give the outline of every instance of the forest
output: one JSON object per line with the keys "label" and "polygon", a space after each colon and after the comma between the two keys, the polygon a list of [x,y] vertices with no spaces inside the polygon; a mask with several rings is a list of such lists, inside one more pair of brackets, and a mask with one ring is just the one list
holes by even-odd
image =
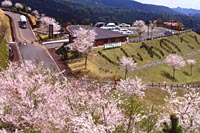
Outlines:
{"label": "forest", "polygon": [[200,32],[200,15],[185,15],[177,12],[167,7],[162,6],[158,6],[143,4],[133,1],[132,2],[132,6],[130,6],[130,0],[124,0],[122,6],[119,0],[112,0],[112,2],[105,2],[105,0],[85,1],[86,0],[79,1],[81,0],[44,0],[40,1],[30,0],[13,0],[13,2],[18,2],[23,3],[41,12],[46,14],[51,17],[54,17],[62,23],[70,22],[73,24],[94,24],[99,21],[120,23],[123,22],[130,23],[130,24],[136,20],[142,20],[146,21],[151,20],[158,20],[158,24],[162,24],[162,22],[171,20],[181,22],[184,24],[185,28],[191,28],[195,31]]}

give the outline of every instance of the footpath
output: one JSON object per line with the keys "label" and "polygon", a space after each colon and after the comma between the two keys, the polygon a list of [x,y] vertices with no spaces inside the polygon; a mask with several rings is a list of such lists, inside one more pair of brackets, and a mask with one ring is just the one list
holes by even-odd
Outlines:
{"label": "footpath", "polygon": [[[159,61],[154,62],[146,64],[145,64],[141,66],[136,67],[136,71],[137,70],[149,67],[160,65],[165,63],[164,60]],[[196,55],[200,54],[200,50],[196,51],[195,51],[187,54],[182,57],[185,59],[186,59]]]}

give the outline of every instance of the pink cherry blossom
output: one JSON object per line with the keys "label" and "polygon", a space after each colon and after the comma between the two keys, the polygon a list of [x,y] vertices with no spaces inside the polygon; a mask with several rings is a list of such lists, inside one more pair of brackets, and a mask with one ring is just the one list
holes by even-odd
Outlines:
{"label": "pink cherry blossom", "polygon": [[126,94],[133,95],[141,97],[145,96],[144,90],[146,89],[146,86],[143,82],[142,84],[142,80],[136,76],[135,79],[132,79],[128,78],[125,80],[122,79],[118,82],[117,89],[118,90]]}
{"label": "pink cherry blossom", "polygon": [[142,20],[136,20],[133,24],[133,26],[138,27],[136,28],[136,32],[137,32],[139,36],[139,41],[141,37],[141,35],[144,31],[145,33],[145,22]]}
{"label": "pink cherry blossom", "polygon": [[97,34],[95,30],[89,30],[84,28],[80,28],[77,30],[73,31],[73,35],[75,38],[71,44],[68,44],[68,47],[72,50],[74,50],[80,52],[81,54],[85,56],[85,69],[87,66],[87,60],[88,54],[92,51],[95,39],[95,37]]}
{"label": "pink cherry blossom", "polygon": [[[45,29],[46,30],[48,30],[48,26],[50,25],[54,25],[53,26],[54,33],[56,31],[59,31],[61,27],[58,23],[59,22],[55,22],[57,21],[53,18],[45,16],[42,16],[40,19],[41,23],[41,27]],[[33,13],[36,13],[36,15],[38,15],[37,12],[36,11]]]}
{"label": "pink cherry blossom", "polygon": [[1,6],[8,7],[12,6],[12,2],[9,0],[5,0],[1,2]]}
{"label": "pink cherry blossom", "polygon": [[192,69],[194,64],[196,64],[196,60],[189,59],[187,60],[186,61],[188,65],[189,63],[190,67],[190,75],[192,75]]}
{"label": "pink cherry blossom", "polygon": [[32,13],[36,18],[40,18],[40,14],[38,10],[33,10]]}
{"label": "pink cherry blossom", "polygon": [[16,8],[23,9],[23,5],[20,3],[16,3],[15,6]]}
{"label": "pink cherry blossom", "polygon": [[125,80],[126,78],[127,72],[132,71],[136,68],[137,63],[135,63],[133,59],[131,57],[127,57],[123,56],[120,60],[120,64],[121,70],[125,72]]}
{"label": "pink cherry blossom", "polygon": [[162,122],[170,122],[169,118],[170,114],[175,114],[179,119],[179,125],[183,128],[185,132],[199,132],[199,126],[200,122],[199,120],[200,114],[199,116],[200,112],[199,108],[200,104],[199,92],[194,89],[195,88],[188,87],[187,91],[186,92],[183,96],[178,96],[175,90],[169,88],[167,89],[169,96],[165,99],[167,103],[168,104],[163,107],[163,111],[160,113],[159,118],[157,123],[158,125],[156,126],[161,127]]}
{"label": "pink cherry blossom", "polygon": [[173,79],[175,76],[175,70],[179,69],[184,66],[185,66],[185,62],[182,56],[180,56],[176,54],[171,54],[167,56],[165,60],[165,64],[166,63],[173,68]]}

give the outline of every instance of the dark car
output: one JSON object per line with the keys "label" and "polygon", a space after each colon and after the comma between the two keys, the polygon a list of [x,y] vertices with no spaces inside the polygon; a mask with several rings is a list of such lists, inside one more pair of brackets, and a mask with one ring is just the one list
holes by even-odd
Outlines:
{"label": "dark car", "polygon": [[167,30],[163,33],[166,35],[173,35],[175,33],[173,31]]}

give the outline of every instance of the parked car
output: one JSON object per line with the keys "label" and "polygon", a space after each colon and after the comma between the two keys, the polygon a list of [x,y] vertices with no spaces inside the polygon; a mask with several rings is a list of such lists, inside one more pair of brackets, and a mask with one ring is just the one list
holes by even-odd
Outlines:
{"label": "parked car", "polygon": [[120,32],[121,30],[122,29],[118,26],[114,26],[116,27],[113,27],[112,31]]}
{"label": "parked car", "polygon": [[109,30],[120,32],[121,28],[117,26],[113,26],[109,25],[111,26],[103,26],[99,28]]}
{"label": "parked car", "polygon": [[122,23],[118,25],[119,27],[124,28],[129,28],[130,26],[131,25],[124,23]]}
{"label": "parked car", "polygon": [[106,26],[106,23],[104,22],[97,22],[95,25],[95,27],[99,27],[98,28]]}
{"label": "parked car", "polygon": [[114,23],[109,23],[105,26],[110,27],[115,27],[117,25]]}
{"label": "parked car", "polygon": [[103,26],[99,28],[109,30],[109,27],[105,26]]}
{"label": "parked car", "polygon": [[126,29],[121,29],[120,32],[127,35],[133,34],[133,31]]}
{"label": "parked car", "polygon": [[170,30],[166,30],[164,33],[164,35],[173,35],[174,33],[174,32]]}

